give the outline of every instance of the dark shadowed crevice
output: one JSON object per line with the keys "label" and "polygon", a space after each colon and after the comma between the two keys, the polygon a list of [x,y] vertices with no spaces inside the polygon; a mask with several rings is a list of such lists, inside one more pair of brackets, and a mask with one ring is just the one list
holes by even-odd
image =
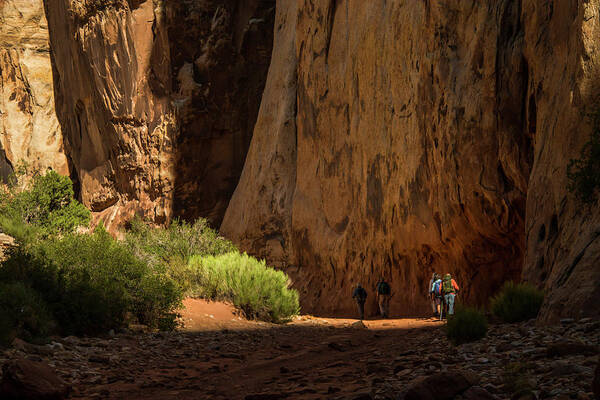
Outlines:
{"label": "dark shadowed crevice", "polygon": [[13,167],[11,163],[8,159],[4,150],[0,144],[0,181],[5,184],[7,184],[10,182],[10,178],[14,172]]}
{"label": "dark shadowed crevice", "polygon": [[175,160],[175,188],[173,208],[173,215],[187,220],[193,220],[199,217],[207,217],[213,226],[219,226],[238,182],[241,174],[257,117],[267,76],[273,44],[273,30],[275,14],[275,0],[208,0],[200,1],[185,0],[164,3],[171,58],[172,97],[176,105],[180,132],[177,138]]}

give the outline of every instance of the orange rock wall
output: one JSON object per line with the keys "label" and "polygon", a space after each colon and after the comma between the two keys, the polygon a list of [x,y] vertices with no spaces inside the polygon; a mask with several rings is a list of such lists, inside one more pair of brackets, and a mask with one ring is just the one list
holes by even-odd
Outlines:
{"label": "orange rock wall", "polygon": [[241,172],[269,63],[274,9],[273,0],[232,1],[86,0],[45,1],[52,45],[57,111],[66,138],[67,150],[77,178],[82,200],[112,230],[117,229],[136,212],[157,223],[165,223],[175,215],[193,219],[203,215],[218,225]]}
{"label": "orange rock wall", "polygon": [[63,147],[62,133],[54,110],[53,81],[47,25],[42,0],[0,0],[0,183],[5,182],[20,162],[27,163],[31,171],[44,170],[49,167],[63,174],[69,174],[67,162]]}
{"label": "orange rock wall", "polygon": [[[461,301],[484,304],[504,280],[520,279],[524,262],[524,278],[548,290],[542,320],[578,313],[598,315],[597,309],[564,307],[558,304],[586,305],[600,281],[594,229],[597,211],[583,212],[566,190],[566,164],[588,136],[577,104],[570,106],[582,85],[587,86],[595,56],[598,2],[515,2],[413,1],[304,0],[278,2],[273,59],[258,120],[242,177],[225,216],[221,230],[245,249],[287,269],[301,293],[303,311],[337,315],[354,313],[350,288],[359,281],[372,292],[377,279],[383,274],[393,286],[392,311],[400,315],[427,312],[426,287],[433,271],[453,273],[462,289]],[[561,203],[572,211],[557,229],[565,234],[562,242],[537,242],[540,223],[551,224],[551,215]],[[571,277],[564,278],[573,262],[547,256],[540,265],[545,274],[533,271],[540,254],[558,252],[579,260]],[[569,242],[578,242],[577,249],[559,250]],[[372,294],[367,307],[373,312],[377,309]],[[591,242],[582,258],[577,254]],[[567,219],[578,212],[573,224]]]}

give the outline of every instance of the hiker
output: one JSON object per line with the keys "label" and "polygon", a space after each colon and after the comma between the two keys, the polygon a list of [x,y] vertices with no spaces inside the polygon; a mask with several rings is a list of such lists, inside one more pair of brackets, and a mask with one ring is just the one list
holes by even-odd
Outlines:
{"label": "hiker", "polygon": [[357,286],[354,291],[352,297],[356,301],[358,309],[359,315],[359,319],[362,320],[364,319],[364,305],[367,297],[367,293],[365,289],[362,287],[360,283],[358,283]]}
{"label": "hiker", "polygon": [[388,318],[389,312],[389,304],[391,296],[391,289],[389,284],[385,281],[382,276],[378,283],[376,288],[377,296],[380,312],[382,318]]}
{"label": "hiker", "polygon": [[435,306],[435,315],[440,317],[440,321],[442,319],[444,310],[444,305],[443,290],[442,285],[443,283],[439,274],[436,273],[433,284],[433,299]]}
{"label": "hiker", "polygon": [[429,294],[431,301],[432,309],[434,317],[438,317],[440,313],[440,307],[442,302],[441,283],[440,275],[434,272],[431,281],[430,279],[429,290]]}
{"label": "hiker", "polygon": [[451,276],[448,272],[444,277],[442,285],[442,289],[444,296],[444,301],[448,307],[447,315],[454,315],[454,308],[455,296],[458,294],[459,288],[455,280]]}
{"label": "hiker", "polygon": [[435,317],[436,315],[437,317],[437,311],[435,302],[434,289],[434,283],[436,280],[436,275],[438,275],[434,272],[428,286],[428,295],[431,301],[432,311]]}

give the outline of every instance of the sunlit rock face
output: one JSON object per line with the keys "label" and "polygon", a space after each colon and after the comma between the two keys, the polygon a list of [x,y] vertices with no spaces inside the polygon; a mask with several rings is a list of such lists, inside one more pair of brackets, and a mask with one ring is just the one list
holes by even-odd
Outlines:
{"label": "sunlit rock face", "polygon": [[512,1],[494,2],[493,6],[477,2],[409,2],[381,1],[279,1],[274,54],[265,95],[242,179],[228,210],[221,229],[245,248],[288,268],[302,294],[304,311],[337,314],[352,313],[351,287],[359,281],[371,291],[370,308],[375,309],[374,287],[379,276],[386,276],[393,288],[392,309],[403,314],[427,311],[425,296],[432,272],[451,272],[462,287],[461,299],[482,303],[505,280],[519,277],[523,260],[525,201],[532,152],[524,94],[529,83],[527,62],[523,59],[520,11]]}
{"label": "sunlit rock face", "polygon": [[42,0],[0,0],[0,182],[5,182],[19,162],[27,162],[31,171],[44,170],[49,167],[63,174],[69,174],[67,160],[64,154],[61,130],[54,109],[54,98],[47,25]]}
{"label": "sunlit rock face", "polygon": [[[278,2],[273,55],[261,108],[242,176],[224,219],[221,230],[245,249],[285,268],[301,292],[303,311],[340,315],[353,313],[351,286],[360,281],[370,292],[368,308],[375,312],[374,285],[382,274],[391,283],[394,294],[391,304],[394,313],[405,314],[427,312],[426,289],[432,272],[450,272],[461,286],[460,301],[484,304],[505,280],[524,278],[548,291],[541,319],[582,313],[598,315],[598,307],[590,308],[600,281],[597,208],[584,211],[566,190],[566,164],[588,138],[580,111],[582,89],[591,86],[592,68],[598,61],[598,1],[574,2],[568,6],[534,1],[512,2],[417,1],[293,0]],[[545,223],[546,235],[539,235],[540,225]]]}
{"label": "sunlit rock face", "polygon": [[121,225],[136,212],[158,223],[166,222],[175,215],[191,219],[202,216],[219,223],[241,172],[269,63],[272,35],[273,1],[233,1],[84,0],[45,1],[53,50],[57,112],[65,133],[67,149],[77,176],[83,202],[112,230]]}

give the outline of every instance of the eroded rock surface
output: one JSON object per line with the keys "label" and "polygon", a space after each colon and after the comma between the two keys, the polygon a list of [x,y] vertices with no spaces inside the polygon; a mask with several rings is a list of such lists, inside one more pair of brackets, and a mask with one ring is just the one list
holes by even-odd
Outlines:
{"label": "eroded rock surface", "polygon": [[78,177],[83,202],[111,228],[121,224],[136,211],[157,223],[167,222],[174,214],[192,219],[199,216],[210,217],[214,223],[219,224],[242,168],[270,57],[274,1],[161,1],[93,0],[79,1],[62,0],[46,2],[53,53],[59,119],[63,125],[69,154]]}
{"label": "eroded rock surface", "polygon": [[44,170],[49,167],[63,174],[69,174],[66,157],[63,148],[62,134],[55,112],[52,72],[47,24],[42,0],[1,0],[0,5],[0,182],[5,182],[19,162],[26,162],[32,170]]}
{"label": "eroded rock surface", "polygon": [[566,190],[568,183],[566,172],[569,160],[580,157],[580,150],[590,137],[591,128],[585,114],[600,107],[600,77],[600,2],[558,2],[554,5],[547,5],[531,0],[523,3],[523,18],[525,22],[525,55],[532,71],[527,97],[528,112],[537,116],[535,124],[528,126],[535,139],[535,158],[529,183],[527,199],[527,254],[524,267],[524,278],[544,288],[547,294],[540,317],[544,322],[555,322],[562,317],[600,316],[596,293],[600,290],[600,209],[597,204],[585,206]]}
{"label": "eroded rock surface", "polygon": [[[483,304],[504,280],[519,279],[524,265],[524,277],[548,292],[541,319],[550,320],[562,315],[598,315],[599,308],[594,306],[600,280],[600,246],[597,207],[584,209],[567,191],[566,166],[590,135],[580,111],[594,82],[597,58],[598,1],[544,4],[537,1],[462,2],[458,1],[431,2],[306,0],[278,2],[273,63],[245,168],[222,225],[222,231],[247,250],[287,269],[301,293],[304,311],[326,314],[352,313],[351,286],[359,281],[372,292],[379,276],[384,275],[394,288],[391,308],[407,314],[426,310],[426,286],[433,271],[453,273],[462,289],[460,299]],[[373,294],[366,307],[376,310]]]}
{"label": "eroded rock surface", "polygon": [[252,135],[260,104],[271,57],[275,6],[275,0],[200,0],[165,2],[171,57],[171,67],[173,79],[173,98],[177,107],[180,124],[176,156],[176,184],[174,204],[174,214],[187,219],[194,219],[200,216],[209,218],[215,226],[219,226],[242,170]]}
{"label": "eroded rock surface", "polygon": [[[372,291],[379,276],[385,275],[393,287],[392,309],[409,314],[426,309],[425,290],[432,272],[451,272],[463,288],[462,295],[468,301],[483,302],[503,280],[519,277],[524,251],[525,197],[531,154],[523,92],[528,84],[528,68],[522,56],[519,10],[512,1],[497,2],[492,6],[477,3],[447,2],[297,2],[279,2],[275,50],[264,100],[243,176],[221,229],[251,251],[280,265],[290,265],[306,311],[338,314],[352,311],[351,286],[359,281]],[[275,56],[279,50],[288,56]]]}

